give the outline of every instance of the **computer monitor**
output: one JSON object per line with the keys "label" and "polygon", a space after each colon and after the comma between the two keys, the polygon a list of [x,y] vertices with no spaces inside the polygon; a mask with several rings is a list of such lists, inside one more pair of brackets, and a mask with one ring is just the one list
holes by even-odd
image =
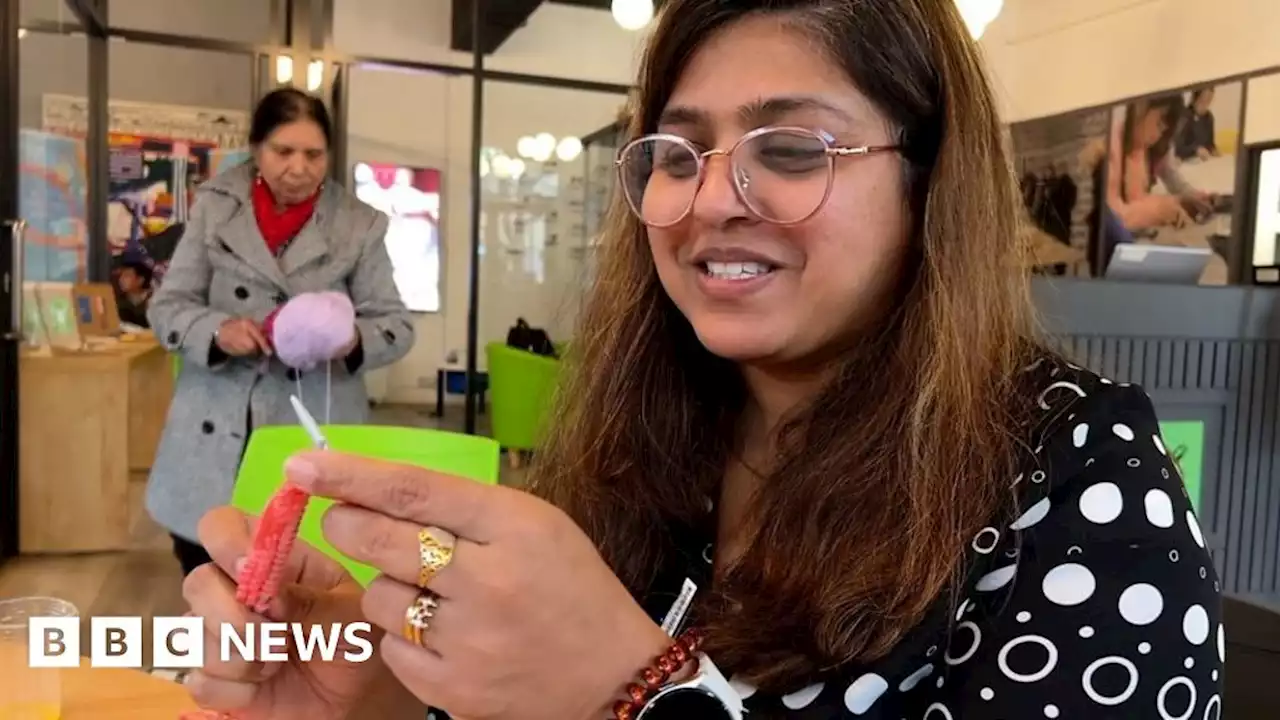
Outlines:
{"label": "computer monitor", "polygon": [[1121,281],[1167,284],[1197,285],[1213,254],[1211,249],[1131,243],[1122,243],[1115,247],[1105,273],[1107,279]]}

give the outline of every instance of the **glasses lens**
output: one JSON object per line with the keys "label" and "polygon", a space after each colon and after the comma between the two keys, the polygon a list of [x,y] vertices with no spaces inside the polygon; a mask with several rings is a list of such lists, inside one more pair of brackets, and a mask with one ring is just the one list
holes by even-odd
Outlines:
{"label": "glasses lens", "polygon": [[698,189],[700,161],[696,153],[688,146],[680,142],[663,138],[648,138],[630,145],[621,155],[620,178],[627,201],[637,216],[646,224],[659,226],[671,224],[680,220],[690,207]]}
{"label": "glasses lens", "polygon": [[797,222],[813,214],[825,199],[831,180],[831,162],[827,152],[827,144],[818,136],[807,132],[780,129],[766,132],[752,138],[739,147],[734,157],[734,180],[750,210],[763,219],[779,223]]}

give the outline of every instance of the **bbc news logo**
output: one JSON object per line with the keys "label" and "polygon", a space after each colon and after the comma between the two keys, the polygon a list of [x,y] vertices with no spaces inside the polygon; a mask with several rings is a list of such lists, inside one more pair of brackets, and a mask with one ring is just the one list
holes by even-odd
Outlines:
{"label": "bbc news logo", "polygon": [[[239,628],[225,623],[220,626],[218,636],[218,656],[224,663],[239,659],[250,662],[286,662],[294,652],[300,660],[363,662],[373,657],[370,623],[333,624],[329,625],[267,622]],[[198,617],[154,617],[151,626],[152,667],[159,669],[188,669],[202,667],[205,655],[205,645],[208,640],[203,619]],[[96,667],[141,668],[145,638],[142,617],[92,617],[90,631],[90,664]],[[28,638],[28,664],[34,668],[78,667],[81,661],[80,634],[81,619],[77,617],[41,617],[30,619]]]}

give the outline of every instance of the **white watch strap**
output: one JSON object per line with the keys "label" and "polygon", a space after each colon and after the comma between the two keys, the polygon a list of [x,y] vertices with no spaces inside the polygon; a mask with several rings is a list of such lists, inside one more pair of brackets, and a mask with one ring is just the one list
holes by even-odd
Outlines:
{"label": "white watch strap", "polygon": [[698,653],[696,657],[699,662],[698,671],[694,678],[682,685],[686,687],[699,687],[709,691],[722,700],[734,720],[742,720],[744,714],[743,707],[743,699],[723,675],[711,659],[705,653]]}

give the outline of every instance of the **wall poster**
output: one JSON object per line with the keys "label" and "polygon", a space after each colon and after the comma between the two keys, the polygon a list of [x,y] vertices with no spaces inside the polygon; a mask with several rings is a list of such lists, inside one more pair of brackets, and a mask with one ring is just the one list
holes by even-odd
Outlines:
{"label": "wall poster", "polygon": [[1009,128],[1016,169],[1031,230],[1034,270],[1043,274],[1084,276],[1096,275],[1091,248],[1097,242],[1095,230],[1106,155],[1106,137],[1109,113],[1104,109],[1072,113],[1016,123]]}
{"label": "wall poster", "polygon": [[[169,256],[156,257],[148,249],[151,239],[171,234],[170,227],[184,224],[194,188],[212,175],[216,154],[223,148],[240,150],[246,147],[250,118],[247,112],[113,100],[109,102],[110,186],[108,194],[108,242],[118,262],[141,262],[153,266],[158,279]],[[85,98],[48,94],[43,97],[43,123],[45,131],[82,138],[88,127],[88,110]]]}
{"label": "wall poster", "polygon": [[1114,108],[1108,141],[1105,213],[1102,217],[1100,259],[1108,260],[1117,245],[1132,243],[1211,250],[1209,263],[1198,281],[1203,285],[1227,284],[1229,258],[1234,249],[1232,236],[1237,148],[1239,144],[1243,82],[1229,82],[1136,100]]}
{"label": "wall poster", "polygon": [[19,215],[28,222],[25,236],[23,278],[28,283],[57,282],[70,283],[82,281],[87,278],[87,165],[84,143],[80,138],[22,128],[19,135]]}

